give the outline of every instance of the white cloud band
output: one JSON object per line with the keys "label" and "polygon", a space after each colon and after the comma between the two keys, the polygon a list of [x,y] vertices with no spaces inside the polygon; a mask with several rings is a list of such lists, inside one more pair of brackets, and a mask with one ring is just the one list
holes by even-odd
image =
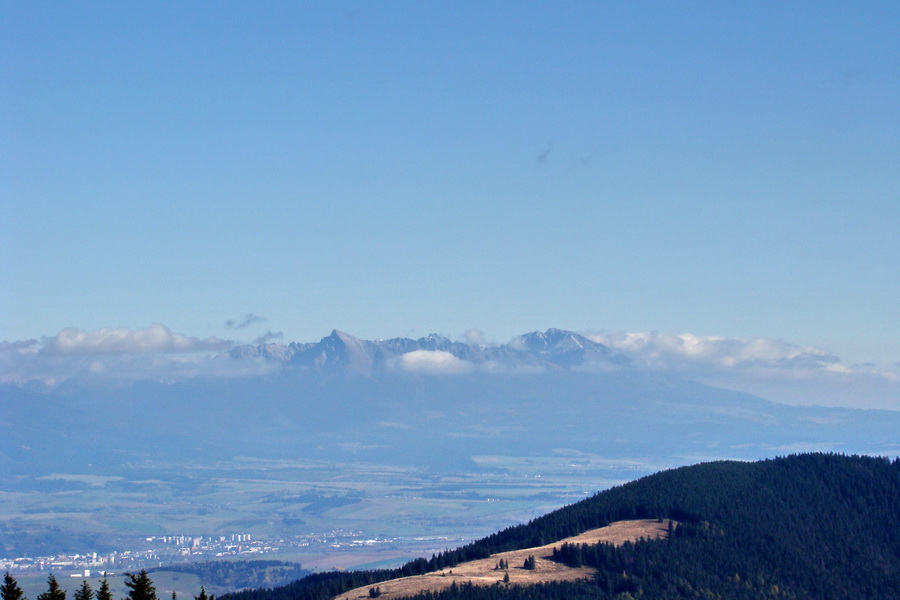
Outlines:
{"label": "white cloud band", "polygon": [[622,352],[639,363],[651,368],[674,370],[720,369],[729,368],[818,369],[840,370],[839,359],[830,353],[811,347],[798,346],[781,341],[763,338],[740,339],[709,336],[698,336],[693,334],[667,335],[656,332],[642,333],[632,333],[617,332],[589,335],[590,339]]}
{"label": "white cloud band", "polygon": [[689,334],[671,335],[654,332],[615,332],[589,335],[591,339],[621,352],[632,359],[634,365],[658,372],[670,372],[707,384],[755,394],[774,401],[792,404],[815,404],[900,410],[900,379],[897,372],[866,366],[848,366],[841,363],[838,357],[824,350],[766,338],[739,339]]}
{"label": "white cloud band", "polygon": [[414,373],[437,374],[457,374],[469,372],[475,367],[472,363],[458,358],[449,352],[441,351],[416,350],[401,355],[396,359],[395,364],[404,371]]}
{"label": "white cloud band", "polygon": [[42,351],[49,353],[72,354],[164,353],[173,353],[207,351],[228,349],[233,343],[213,337],[204,340],[175,333],[164,325],[157,323],[143,329],[129,329],[125,328],[103,329],[87,332],[74,328],[65,329],[55,336],[42,338]]}
{"label": "white cloud band", "polygon": [[233,346],[234,342],[212,337],[204,339],[178,334],[159,323],[142,329],[115,328],[85,331],[75,328],[67,328],[53,336],[19,342],[0,342],[0,383],[24,384],[35,380],[51,387],[71,377],[99,378],[125,380],[149,379],[166,380],[180,379],[202,375],[215,376],[235,376],[253,374],[267,367],[250,362],[240,365],[217,356],[221,351]]}

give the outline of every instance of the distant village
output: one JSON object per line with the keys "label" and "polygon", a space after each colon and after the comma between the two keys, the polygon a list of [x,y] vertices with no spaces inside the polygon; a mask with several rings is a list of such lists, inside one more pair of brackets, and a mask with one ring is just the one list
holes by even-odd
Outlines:
{"label": "distant village", "polygon": [[135,541],[135,545],[144,548],[139,550],[127,550],[105,553],[89,552],[74,554],[60,554],[51,556],[0,558],[0,572],[7,571],[20,574],[49,571],[72,577],[100,577],[182,562],[216,560],[232,556],[243,556],[247,558],[282,553],[301,548],[312,551],[373,546],[397,543],[397,539],[367,537],[360,532],[340,530],[334,530],[323,534],[312,534],[291,539],[265,540],[252,538],[251,534],[243,533],[225,535],[201,536],[182,535],[145,537]]}

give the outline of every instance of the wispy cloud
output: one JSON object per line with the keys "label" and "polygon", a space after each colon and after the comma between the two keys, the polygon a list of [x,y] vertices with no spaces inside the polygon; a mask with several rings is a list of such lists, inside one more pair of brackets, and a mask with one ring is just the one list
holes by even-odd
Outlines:
{"label": "wispy cloud", "polygon": [[247,313],[242,320],[228,319],[224,324],[226,328],[233,329],[243,329],[253,324],[266,321],[266,318],[252,313]]}
{"label": "wispy cloud", "polygon": [[464,342],[471,345],[494,345],[488,341],[486,335],[482,330],[475,328],[470,328],[460,335],[459,339]]}
{"label": "wispy cloud", "polygon": [[552,151],[552,142],[548,141],[544,148],[535,156],[535,163],[539,165],[545,165],[548,161],[550,155]]}
{"label": "wispy cloud", "polygon": [[283,339],[284,335],[283,332],[276,332],[268,331],[264,334],[254,339],[253,342],[254,344],[259,345],[266,344],[275,340]]}

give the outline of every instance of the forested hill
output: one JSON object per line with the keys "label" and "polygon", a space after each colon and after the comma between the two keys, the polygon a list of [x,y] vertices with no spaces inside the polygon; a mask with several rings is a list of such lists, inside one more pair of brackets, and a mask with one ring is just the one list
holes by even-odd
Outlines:
{"label": "forested hill", "polygon": [[443,592],[422,594],[421,598],[700,598],[781,598],[814,599],[900,598],[900,460],[828,454],[804,454],[752,463],[721,461],[665,471],[606,491],[522,525],[505,530],[461,548],[426,560],[420,559],[396,570],[317,574],[279,589],[250,591],[232,595],[231,600],[291,600],[325,598],[362,585],[441,568],[501,551],[544,544],[622,519],[662,517],[682,523],[668,540],[640,542],[615,549],[609,546],[566,548],[558,559],[598,568],[595,579],[579,583],[553,583],[530,587],[459,587]]}

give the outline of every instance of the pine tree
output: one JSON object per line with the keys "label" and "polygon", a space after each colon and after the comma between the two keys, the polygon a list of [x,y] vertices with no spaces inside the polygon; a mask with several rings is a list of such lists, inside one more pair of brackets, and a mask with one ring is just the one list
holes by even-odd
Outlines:
{"label": "pine tree", "polygon": [[81,587],[75,592],[74,596],[74,600],[93,600],[94,596],[94,592],[86,580],[83,580]]}
{"label": "pine tree", "polygon": [[3,585],[0,588],[0,597],[4,600],[25,600],[24,594],[22,590],[18,585],[15,579],[11,576],[9,572],[6,572]]}
{"label": "pine tree", "polygon": [[205,590],[205,586],[201,586],[201,592],[199,596],[194,596],[195,600],[215,600],[215,595],[208,595]]}
{"label": "pine tree", "polygon": [[51,573],[48,577],[48,591],[38,595],[36,600],[65,600],[66,592],[61,590],[55,577]]}
{"label": "pine tree", "polygon": [[104,578],[100,583],[100,587],[96,595],[96,600],[113,600],[113,597],[110,591],[107,579]]}
{"label": "pine tree", "polygon": [[146,570],[141,570],[139,574],[130,573],[126,573],[126,578],[125,584],[129,589],[128,596],[129,600],[158,600],[155,589],[148,575]]}

